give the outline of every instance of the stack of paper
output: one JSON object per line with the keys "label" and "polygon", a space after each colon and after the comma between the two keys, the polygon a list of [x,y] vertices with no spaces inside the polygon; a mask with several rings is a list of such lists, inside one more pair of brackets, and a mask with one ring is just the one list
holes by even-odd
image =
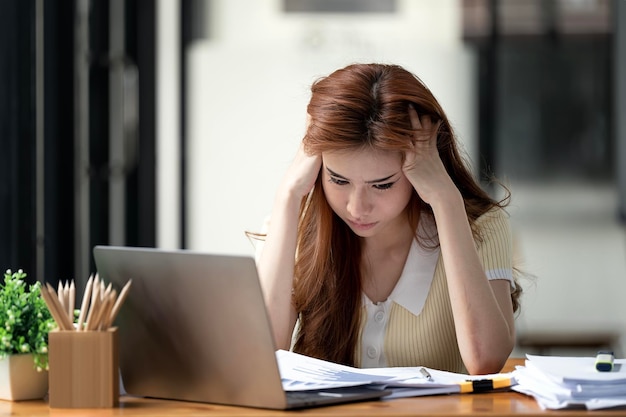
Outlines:
{"label": "stack of paper", "polygon": [[386,399],[406,397],[458,393],[467,393],[509,387],[514,383],[511,373],[474,376],[437,370],[424,367],[403,367],[369,368],[362,369],[337,364],[278,349],[276,353],[284,391],[299,391],[361,386],[391,390],[392,394],[382,398]]}
{"label": "stack of paper", "polygon": [[618,407],[626,407],[626,360],[622,359],[615,360],[613,370],[609,372],[600,372],[595,369],[595,357],[565,357],[528,355],[524,366],[518,366],[513,374],[518,384],[513,387],[514,390],[534,397],[543,409],[584,408],[589,410]]}

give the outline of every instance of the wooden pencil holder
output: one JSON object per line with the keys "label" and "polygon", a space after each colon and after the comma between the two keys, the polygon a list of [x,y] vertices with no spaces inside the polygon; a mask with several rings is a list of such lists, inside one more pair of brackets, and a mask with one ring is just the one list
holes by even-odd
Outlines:
{"label": "wooden pencil holder", "polygon": [[118,334],[117,327],[104,331],[50,331],[48,345],[49,367],[49,407],[54,408],[104,408],[117,406],[119,402]]}

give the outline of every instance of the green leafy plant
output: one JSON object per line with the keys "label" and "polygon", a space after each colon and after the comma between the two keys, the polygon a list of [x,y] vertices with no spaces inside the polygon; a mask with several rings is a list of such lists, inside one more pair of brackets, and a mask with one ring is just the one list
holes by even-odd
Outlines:
{"label": "green leafy plant", "polygon": [[27,275],[21,269],[14,273],[7,269],[4,275],[4,284],[0,286],[0,359],[15,354],[33,353],[34,364],[38,370],[48,369],[48,332],[57,327],[41,295],[41,283],[37,282],[27,287],[24,279]]}

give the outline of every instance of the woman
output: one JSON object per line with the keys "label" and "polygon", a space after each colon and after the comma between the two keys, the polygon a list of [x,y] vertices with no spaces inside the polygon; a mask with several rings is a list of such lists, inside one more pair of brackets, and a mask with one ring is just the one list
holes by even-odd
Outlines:
{"label": "woman", "polygon": [[397,65],[357,64],[338,70],[314,83],[308,108],[308,127],[299,151],[279,187],[258,264],[259,273],[278,349],[292,349],[306,355],[355,366],[420,366],[476,374],[499,372],[515,344],[514,313],[518,305],[519,290],[513,278],[511,234],[503,203],[492,200],[475,181],[459,153],[449,121],[435,98],[418,78]]}

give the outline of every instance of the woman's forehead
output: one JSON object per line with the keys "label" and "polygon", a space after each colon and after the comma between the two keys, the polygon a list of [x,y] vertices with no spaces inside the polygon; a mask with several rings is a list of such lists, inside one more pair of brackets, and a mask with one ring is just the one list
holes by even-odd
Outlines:
{"label": "woman's forehead", "polygon": [[383,178],[387,176],[392,175],[401,170],[402,166],[402,158],[400,152],[376,150],[366,148],[362,149],[356,149],[327,152],[322,153],[323,162],[326,167],[336,173],[348,178],[371,180],[373,178]]}

